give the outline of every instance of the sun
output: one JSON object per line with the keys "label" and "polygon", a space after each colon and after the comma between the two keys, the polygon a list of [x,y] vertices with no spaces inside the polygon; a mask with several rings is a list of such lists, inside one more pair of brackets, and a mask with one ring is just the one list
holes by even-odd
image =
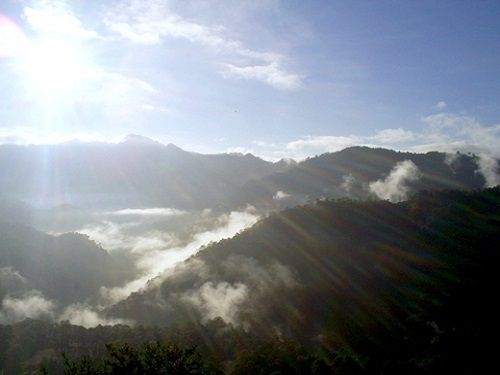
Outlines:
{"label": "sun", "polygon": [[21,77],[28,91],[45,98],[61,98],[77,92],[83,83],[95,73],[87,52],[84,44],[79,40],[69,36],[48,34],[35,38],[31,38],[13,21],[0,13],[0,59],[7,59]]}
{"label": "sun", "polygon": [[36,91],[42,94],[53,96],[65,95],[78,90],[79,86],[92,74],[91,66],[86,57],[83,49],[78,45],[59,39],[44,39],[46,40],[31,41],[24,54],[20,63],[22,72],[30,86]]}

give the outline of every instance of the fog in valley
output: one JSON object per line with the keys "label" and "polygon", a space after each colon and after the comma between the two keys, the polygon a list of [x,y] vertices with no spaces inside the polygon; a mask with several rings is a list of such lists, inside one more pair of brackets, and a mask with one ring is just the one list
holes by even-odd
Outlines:
{"label": "fog in valley", "polygon": [[[66,306],[56,299],[48,299],[37,289],[29,289],[24,277],[16,270],[11,267],[1,268],[2,288],[7,295],[2,302],[0,313],[1,323],[11,323],[29,318],[49,318],[55,321],[67,320],[74,324],[92,327],[102,324],[114,324],[126,321],[100,318],[99,311],[146,287],[149,282],[156,278],[161,279],[163,273],[168,273],[175,266],[195,254],[206,245],[234,235],[255,223],[260,216],[255,208],[248,206],[245,210],[220,213],[207,209],[200,211],[189,211],[167,208],[122,209],[111,211],[93,211],[89,212],[64,207],[57,212],[42,218],[38,217],[37,227],[54,236],[60,236],[64,231],[83,234],[109,254],[121,267],[125,263],[130,271],[121,281],[119,285],[101,285],[96,293],[83,300]],[[111,263],[107,272],[113,273],[115,264]]]}

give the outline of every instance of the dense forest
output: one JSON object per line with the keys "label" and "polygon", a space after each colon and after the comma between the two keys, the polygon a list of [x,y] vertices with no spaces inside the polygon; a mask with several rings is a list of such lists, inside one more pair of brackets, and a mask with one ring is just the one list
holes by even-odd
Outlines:
{"label": "dense forest", "polygon": [[[149,287],[106,311],[109,316],[134,320],[138,324],[132,327],[122,325],[87,329],[64,323],[59,324],[29,320],[0,328],[0,362],[6,374],[35,371],[45,364],[48,373],[88,367],[95,373],[112,373],[120,361],[135,363],[137,373],[145,373],[142,366],[154,357],[162,363],[178,357],[191,364],[192,373],[214,372],[245,373],[422,373],[479,372],[494,365],[494,322],[498,312],[494,302],[500,233],[500,191],[499,187],[475,192],[423,192],[400,204],[381,201],[323,200],[275,213],[233,238],[210,245],[162,277],[151,281]],[[211,303],[210,297],[218,297],[218,304]]]}

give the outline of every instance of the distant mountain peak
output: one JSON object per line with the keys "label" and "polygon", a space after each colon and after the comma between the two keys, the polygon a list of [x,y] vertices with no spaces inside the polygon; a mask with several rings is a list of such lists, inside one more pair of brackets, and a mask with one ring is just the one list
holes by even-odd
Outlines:
{"label": "distant mountain peak", "polygon": [[283,158],[276,162],[277,165],[291,166],[294,166],[298,164],[297,161],[291,158]]}
{"label": "distant mountain peak", "polygon": [[145,136],[134,134],[129,134],[123,139],[121,143],[134,144],[160,144],[160,143],[152,139]]}
{"label": "distant mountain peak", "polygon": [[184,152],[186,151],[181,148],[175,145],[175,144],[170,143],[166,146],[168,150],[173,151],[180,151]]}

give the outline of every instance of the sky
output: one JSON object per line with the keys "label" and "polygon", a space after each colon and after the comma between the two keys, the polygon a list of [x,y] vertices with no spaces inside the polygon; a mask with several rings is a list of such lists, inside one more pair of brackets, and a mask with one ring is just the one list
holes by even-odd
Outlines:
{"label": "sky", "polygon": [[250,152],[270,160],[291,157],[299,159],[354,145],[365,145],[415,151],[442,150],[447,151],[464,150],[500,156],[500,6],[499,1],[335,1],[265,0],[243,1],[202,0],[185,1],[157,0],[96,1],[92,0],[0,0],[0,143],[57,143],[72,140],[117,142],[128,134],[140,134],[164,143],[173,143],[185,149],[205,153]]}

